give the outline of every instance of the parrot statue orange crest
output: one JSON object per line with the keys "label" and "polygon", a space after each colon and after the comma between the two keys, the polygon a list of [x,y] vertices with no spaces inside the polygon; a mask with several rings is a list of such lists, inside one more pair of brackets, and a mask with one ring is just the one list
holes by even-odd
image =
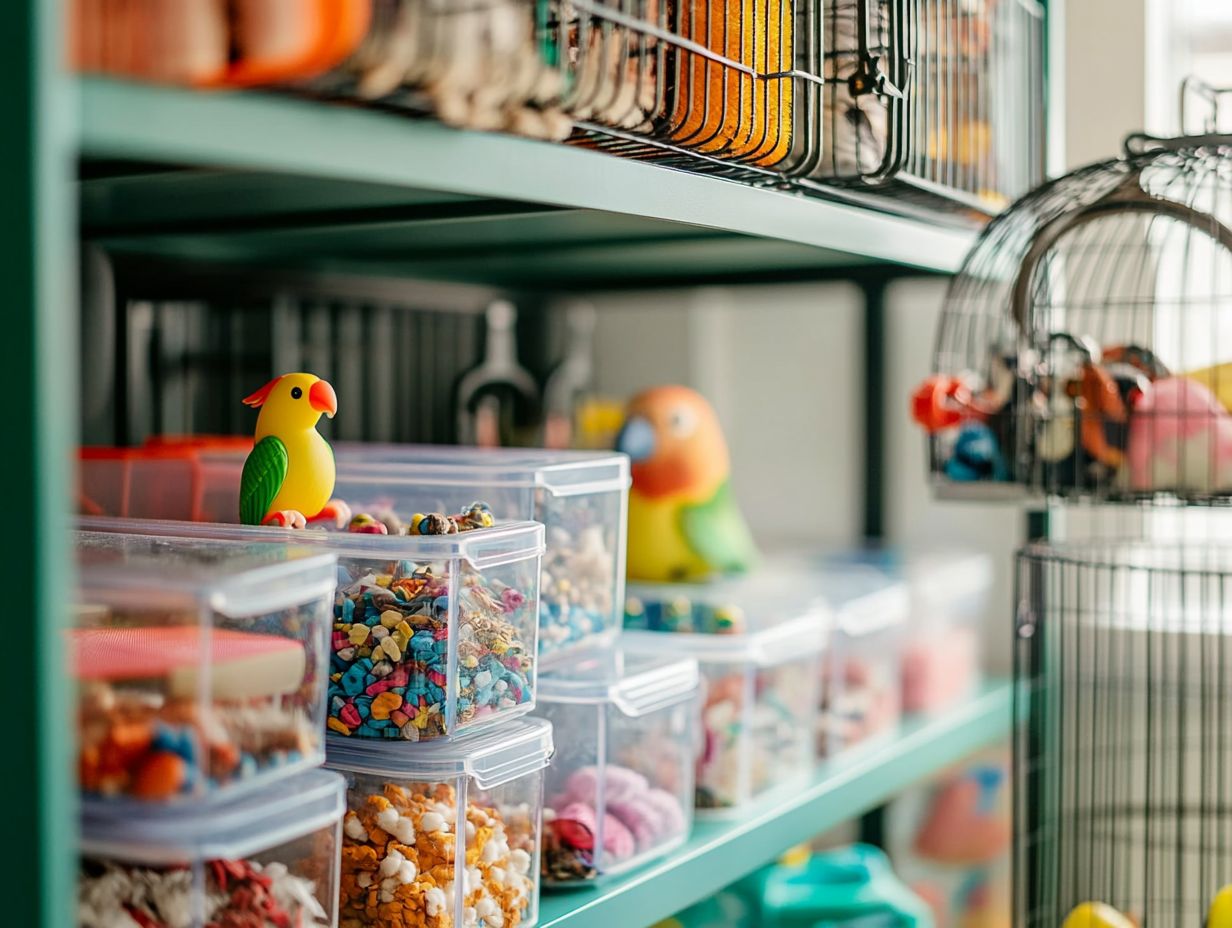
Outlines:
{"label": "parrot statue orange crest", "polygon": [[315,430],[321,415],[334,416],[337,410],[337,396],[329,383],[310,373],[289,373],[276,378],[242,400],[245,405],[260,409],[254,436],[255,443],[244,464],[240,492],[240,521],[250,525],[276,525],[303,529],[309,520],[333,520],[344,525],[351,515],[344,502],[330,499],[335,485],[335,460],[330,444]]}
{"label": "parrot statue orange crest", "polygon": [[662,386],[645,391],[630,400],[624,425],[617,438],[616,448],[631,457],[632,486],[629,497],[627,566],[629,578],[653,582],[692,580],[747,571],[756,560],[756,550],[729,484],[729,453],[714,409],[698,392],[682,386]]}

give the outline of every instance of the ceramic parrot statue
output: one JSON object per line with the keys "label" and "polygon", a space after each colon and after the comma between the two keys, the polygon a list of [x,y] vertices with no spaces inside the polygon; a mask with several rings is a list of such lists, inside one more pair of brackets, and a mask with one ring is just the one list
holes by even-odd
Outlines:
{"label": "ceramic parrot statue", "polygon": [[632,399],[615,447],[631,457],[632,486],[629,497],[627,566],[629,578],[652,582],[680,581],[743,572],[756,561],[756,550],[730,486],[728,450],[714,410],[700,394],[683,386],[662,386],[645,391]]}
{"label": "ceramic parrot statue", "polygon": [[274,379],[243,400],[244,404],[260,409],[254,436],[255,443],[244,464],[240,490],[240,521],[252,525],[267,524],[303,528],[308,520],[343,519],[345,504],[331,499],[335,481],[335,463],[332,448],[315,428],[322,414],[333,417],[337,410],[337,395],[329,383],[310,373],[289,373]]}

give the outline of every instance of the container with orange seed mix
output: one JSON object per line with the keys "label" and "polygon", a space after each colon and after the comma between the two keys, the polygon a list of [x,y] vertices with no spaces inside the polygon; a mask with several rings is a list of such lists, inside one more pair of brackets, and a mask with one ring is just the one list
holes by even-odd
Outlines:
{"label": "container with orange seed mix", "polygon": [[527,928],[537,922],[540,827],[544,770],[552,753],[551,725],[542,719],[516,720],[498,729],[449,742],[439,741],[410,745],[395,741],[362,740],[328,737],[327,765],[343,774],[348,782],[347,809],[343,825],[338,925],[343,928]]}

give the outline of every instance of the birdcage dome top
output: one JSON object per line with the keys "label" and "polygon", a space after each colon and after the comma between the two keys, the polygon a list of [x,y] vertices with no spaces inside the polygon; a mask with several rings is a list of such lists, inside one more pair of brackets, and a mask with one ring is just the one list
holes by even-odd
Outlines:
{"label": "birdcage dome top", "polygon": [[1132,136],[1123,157],[1090,165],[1038,187],[987,226],[949,288],[936,345],[933,376],[912,396],[914,418],[930,433],[930,468],[946,491],[1031,490],[1048,494],[1140,499],[1166,493],[1189,502],[1232,500],[1232,136],[1208,136],[1163,140]]}

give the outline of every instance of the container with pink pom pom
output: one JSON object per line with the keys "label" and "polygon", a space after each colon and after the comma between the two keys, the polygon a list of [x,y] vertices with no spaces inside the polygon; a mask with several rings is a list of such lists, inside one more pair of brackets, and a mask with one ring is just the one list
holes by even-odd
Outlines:
{"label": "container with pink pom pom", "polygon": [[699,690],[699,671],[695,660],[595,650],[581,655],[570,667],[541,675],[537,713],[553,721],[557,749],[547,774],[541,875],[544,887],[576,885],[626,871],[677,848],[688,836],[692,821]]}

